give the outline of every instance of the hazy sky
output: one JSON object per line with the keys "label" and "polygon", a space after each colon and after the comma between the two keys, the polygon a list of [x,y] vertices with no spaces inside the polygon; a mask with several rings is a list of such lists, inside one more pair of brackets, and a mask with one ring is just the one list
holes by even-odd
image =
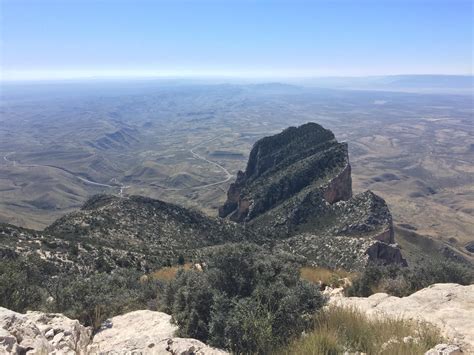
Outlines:
{"label": "hazy sky", "polygon": [[409,74],[443,73],[448,74],[469,74],[472,70],[473,41],[472,34],[472,2],[468,0],[387,0],[359,1],[355,0],[309,1],[289,0],[285,1],[233,0],[146,1],[138,0],[0,0],[2,8],[1,29],[1,68],[3,79],[51,78],[108,75],[182,75],[299,76]]}

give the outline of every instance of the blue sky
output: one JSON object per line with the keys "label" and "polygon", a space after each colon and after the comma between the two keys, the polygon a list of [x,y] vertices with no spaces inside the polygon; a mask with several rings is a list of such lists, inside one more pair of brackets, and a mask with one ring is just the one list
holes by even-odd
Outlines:
{"label": "blue sky", "polygon": [[129,0],[1,0],[1,69],[3,79],[23,79],[95,76],[205,76],[209,75],[261,77],[308,76],[353,76],[399,74],[470,74],[472,70],[472,2],[468,0],[351,0],[313,1],[291,0],[286,1],[254,0],[161,1]]}

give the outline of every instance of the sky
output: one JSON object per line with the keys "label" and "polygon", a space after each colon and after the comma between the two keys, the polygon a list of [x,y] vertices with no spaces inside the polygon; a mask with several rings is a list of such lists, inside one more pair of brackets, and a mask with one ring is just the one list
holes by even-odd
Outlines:
{"label": "sky", "polygon": [[267,0],[56,0],[1,0],[0,71],[2,80],[49,79],[112,76],[128,77],[183,76],[290,77],[391,75],[398,74],[472,74],[473,60],[473,2],[468,0]]}

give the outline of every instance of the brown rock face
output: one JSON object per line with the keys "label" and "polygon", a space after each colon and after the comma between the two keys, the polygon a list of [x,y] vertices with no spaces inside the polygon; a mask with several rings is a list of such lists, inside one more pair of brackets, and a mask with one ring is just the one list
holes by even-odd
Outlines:
{"label": "brown rock face", "polygon": [[328,203],[332,204],[336,202],[341,201],[349,200],[352,196],[352,189],[351,168],[350,164],[347,164],[340,174],[331,180],[325,189],[323,194],[324,198]]}

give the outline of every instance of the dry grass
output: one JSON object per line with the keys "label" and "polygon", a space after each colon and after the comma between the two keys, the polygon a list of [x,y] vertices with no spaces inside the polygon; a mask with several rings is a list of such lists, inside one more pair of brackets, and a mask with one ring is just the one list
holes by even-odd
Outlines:
{"label": "dry grass", "polygon": [[[319,313],[314,319],[314,330],[305,336],[294,341],[281,353],[287,355],[291,354],[299,355],[340,354],[346,351],[353,352],[363,352],[369,354],[381,354],[400,355],[423,354],[428,350],[443,340],[438,330],[434,327],[425,323],[421,323],[403,319],[381,318],[369,319],[363,314],[353,309],[333,307],[328,307]],[[409,341],[406,337],[412,336],[414,340]]]}
{"label": "dry grass", "polygon": [[341,287],[343,283],[342,279],[346,278],[352,280],[358,275],[355,273],[351,273],[347,271],[341,270],[332,270],[324,268],[319,267],[315,267],[305,266],[300,269],[300,277],[303,279],[313,283],[321,283],[333,287]]}
{"label": "dry grass", "polygon": [[150,274],[150,277],[157,280],[165,281],[169,281],[173,280],[176,276],[177,272],[181,269],[187,270],[191,269],[192,265],[191,263],[185,263],[184,265],[165,267],[162,268],[157,270]]}

